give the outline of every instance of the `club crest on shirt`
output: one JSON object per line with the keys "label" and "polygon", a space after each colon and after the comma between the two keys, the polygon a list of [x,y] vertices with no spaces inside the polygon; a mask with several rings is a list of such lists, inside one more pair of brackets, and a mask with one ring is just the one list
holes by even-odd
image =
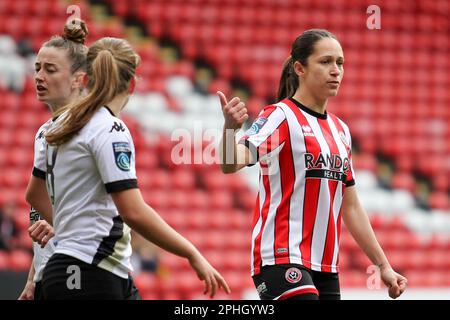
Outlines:
{"label": "club crest on shirt", "polygon": [[131,148],[128,142],[116,142],[112,143],[115,159],[116,164],[119,169],[123,171],[130,171],[131,153]]}
{"label": "club crest on shirt", "polygon": [[294,267],[288,269],[285,274],[285,279],[290,283],[296,283],[300,281],[302,277],[302,273],[301,273],[300,269]]}
{"label": "club crest on shirt", "polygon": [[267,118],[261,117],[254,121],[252,125],[248,130],[246,134],[250,136],[251,135],[257,134],[260,130],[266,123],[268,120]]}

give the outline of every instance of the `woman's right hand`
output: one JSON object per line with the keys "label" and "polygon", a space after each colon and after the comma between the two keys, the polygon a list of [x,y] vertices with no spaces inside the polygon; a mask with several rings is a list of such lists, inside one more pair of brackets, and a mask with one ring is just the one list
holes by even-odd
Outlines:
{"label": "woman's right hand", "polygon": [[212,299],[216,293],[218,288],[221,288],[228,294],[232,293],[228,285],[224,279],[218,271],[210,265],[210,263],[199,253],[198,253],[189,259],[189,263],[196,272],[200,280],[205,281],[205,287],[204,294],[209,294]]}
{"label": "woman's right hand", "polygon": [[225,129],[232,129],[236,130],[240,129],[245,122],[249,118],[246,107],[245,108],[245,103],[240,101],[241,98],[235,97],[228,102],[224,94],[220,91],[216,92],[219,96],[224,117],[225,121]]}
{"label": "woman's right hand", "polygon": [[51,238],[55,235],[53,227],[45,220],[39,220],[31,226],[28,230],[30,237],[36,242],[41,245],[41,248],[44,248],[45,246]]}

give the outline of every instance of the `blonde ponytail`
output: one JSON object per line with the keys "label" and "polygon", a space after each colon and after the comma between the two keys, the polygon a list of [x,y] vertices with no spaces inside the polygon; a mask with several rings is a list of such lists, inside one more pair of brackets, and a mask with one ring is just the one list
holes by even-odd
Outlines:
{"label": "blonde ponytail", "polygon": [[46,139],[49,144],[56,145],[61,145],[71,140],[89,121],[98,110],[112,100],[118,95],[126,91],[132,78],[134,78],[136,68],[140,61],[139,57],[125,40],[114,38],[102,38],[94,43],[90,48],[87,55],[87,69],[88,81],[87,85],[89,92],[87,96],[58,110],[55,117],[65,113],[64,117],[58,125],[46,134]]}

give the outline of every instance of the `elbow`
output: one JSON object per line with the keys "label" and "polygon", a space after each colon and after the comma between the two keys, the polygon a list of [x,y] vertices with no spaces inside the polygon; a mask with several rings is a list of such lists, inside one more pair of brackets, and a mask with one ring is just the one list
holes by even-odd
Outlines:
{"label": "elbow", "polygon": [[119,213],[122,219],[127,225],[133,229],[135,229],[135,226],[140,224],[141,218],[141,211],[135,206],[129,206],[126,208],[119,209]]}
{"label": "elbow", "polygon": [[27,191],[25,195],[25,199],[28,204],[31,204],[31,196],[28,191]]}
{"label": "elbow", "polygon": [[26,193],[25,198],[27,203],[31,205],[33,207],[35,207],[36,203],[36,197],[34,193],[29,190],[27,190]]}
{"label": "elbow", "polygon": [[125,211],[119,211],[121,217],[124,222],[125,223],[133,229],[134,229],[133,226],[137,224],[138,219],[137,215],[133,212]]}

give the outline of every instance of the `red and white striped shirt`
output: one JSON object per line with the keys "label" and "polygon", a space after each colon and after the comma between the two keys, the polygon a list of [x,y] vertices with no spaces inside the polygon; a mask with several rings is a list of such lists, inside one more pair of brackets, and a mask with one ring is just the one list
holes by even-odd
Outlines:
{"label": "red and white striped shirt", "polygon": [[240,142],[246,145],[260,164],[260,186],[253,219],[252,246],[252,275],[260,273],[260,266],[291,263],[300,264],[315,271],[330,272],[338,272],[338,259],[342,201],[345,188],[354,184],[354,174],[351,162],[351,137],[348,127],[332,113],[321,114],[309,109],[293,99],[285,99],[278,103],[267,107],[262,111]]}

